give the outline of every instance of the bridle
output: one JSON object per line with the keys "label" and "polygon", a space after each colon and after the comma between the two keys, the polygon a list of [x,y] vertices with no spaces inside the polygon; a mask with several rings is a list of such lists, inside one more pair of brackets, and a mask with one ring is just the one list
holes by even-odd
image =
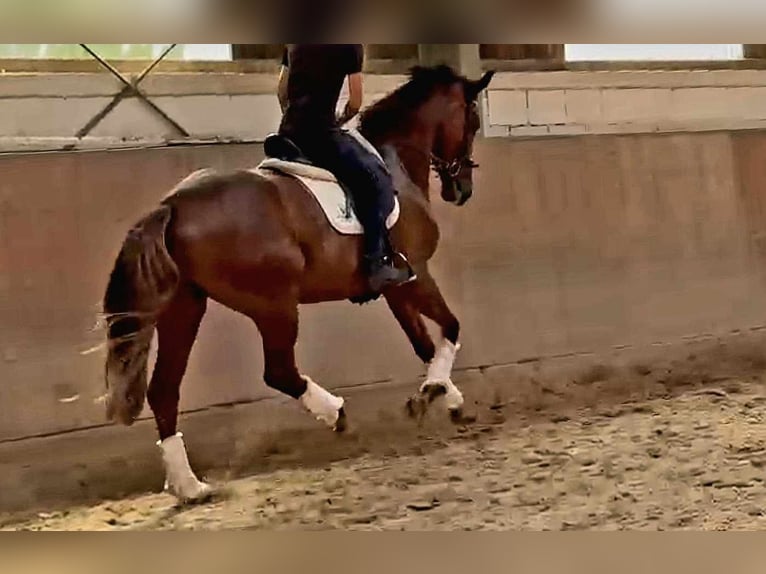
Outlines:
{"label": "bridle", "polygon": [[433,153],[430,154],[432,168],[438,173],[446,175],[453,179],[457,177],[463,167],[469,167],[472,169],[478,168],[479,164],[474,161],[468,154],[466,154],[450,162],[443,159]]}
{"label": "bridle", "polygon": [[[456,178],[463,167],[468,167],[472,169],[478,168],[479,164],[475,162],[469,152],[451,161],[447,161],[432,152],[430,154],[431,165],[436,172],[441,175],[445,175],[452,179]],[[466,107],[466,125],[469,125],[468,118],[468,114],[472,112],[476,104],[474,103]],[[468,133],[464,133],[463,150],[468,147],[466,140]]]}
{"label": "bridle", "polygon": [[475,162],[468,152],[451,161],[447,161],[432,151],[427,151],[417,146],[404,142],[399,141],[396,145],[409,149],[429,158],[432,169],[439,174],[447,176],[453,179],[457,177],[463,167],[468,167],[472,169],[478,168],[479,164]]}
{"label": "bridle", "polygon": [[457,177],[463,167],[469,167],[472,169],[478,168],[479,164],[475,162],[469,154],[465,154],[451,161],[447,161],[431,151],[424,150],[420,147],[400,141],[395,144],[399,147],[411,150],[430,159],[430,167],[437,173],[453,179]]}
{"label": "bridle", "polygon": [[[474,161],[470,153],[465,153],[452,161],[448,161],[431,151],[427,151],[415,145],[401,141],[396,142],[391,142],[391,144],[397,146],[409,149],[429,158],[431,168],[440,175],[455,179],[459,174],[463,167],[468,167],[472,169],[478,168],[479,164]],[[468,136],[467,131],[464,135],[464,148],[468,148],[465,140]]]}

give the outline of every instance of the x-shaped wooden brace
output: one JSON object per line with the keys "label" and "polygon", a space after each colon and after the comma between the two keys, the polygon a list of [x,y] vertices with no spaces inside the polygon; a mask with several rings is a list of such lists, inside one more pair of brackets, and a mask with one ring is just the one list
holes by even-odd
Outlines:
{"label": "x-shaped wooden brace", "polygon": [[123,89],[115,95],[112,101],[89,121],[76,135],[79,139],[86,136],[124,99],[129,96],[135,96],[153,110],[184,137],[189,137],[188,132],[162,110],[143,93],[139,90],[138,86],[148,75],[169,53],[178,44],[172,44],[132,81],[127,79],[115,68],[85,44],[79,45],[113,75],[124,85]]}

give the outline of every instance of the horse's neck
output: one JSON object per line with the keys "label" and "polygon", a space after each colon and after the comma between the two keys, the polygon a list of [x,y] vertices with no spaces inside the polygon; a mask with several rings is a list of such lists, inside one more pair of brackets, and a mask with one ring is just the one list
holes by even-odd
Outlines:
{"label": "horse's neck", "polygon": [[429,198],[429,180],[430,158],[424,154],[411,159],[412,153],[408,154],[405,148],[398,147],[393,143],[384,143],[378,147],[393,179],[395,187],[399,193],[413,193],[419,195],[428,202]]}
{"label": "horse's neck", "polygon": [[435,225],[435,221],[432,216],[429,198],[428,181],[427,175],[425,183],[417,184],[410,175],[409,171],[401,159],[395,147],[391,145],[383,145],[379,149],[392,177],[393,183],[402,204],[403,213],[427,220]]}
{"label": "horse's neck", "polygon": [[405,133],[392,134],[379,140],[370,138],[361,129],[355,132],[360,136],[360,141],[365,142],[377,150],[388,168],[394,180],[395,187],[400,194],[416,193],[428,203],[430,198],[429,190],[432,138],[428,131],[422,130]]}
{"label": "horse's neck", "polygon": [[393,231],[394,239],[398,249],[403,249],[408,255],[412,264],[421,265],[428,261],[434,254],[439,240],[439,228],[431,210],[431,206],[428,196],[427,181],[424,189],[414,182],[396,150],[391,146],[382,146],[382,154],[391,174],[395,188],[398,194],[401,212],[399,220]]}

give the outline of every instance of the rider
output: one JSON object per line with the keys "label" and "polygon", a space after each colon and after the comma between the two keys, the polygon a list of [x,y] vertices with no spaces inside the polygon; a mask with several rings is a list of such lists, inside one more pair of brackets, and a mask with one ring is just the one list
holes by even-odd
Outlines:
{"label": "rider", "polygon": [[[339,129],[358,114],[362,104],[363,88],[362,69],[364,57],[363,44],[290,44],[284,51],[279,83],[279,98],[283,113],[279,133],[294,142],[308,159],[331,172],[345,185],[352,195],[355,212],[365,230],[365,267],[371,291],[378,293],[387,286],[401,284],[411,279],[409,270],[395,267],[386,227],[385,200],[394,196],[394,185],[390,175],[375,156],[366,149],[352,136]],[[348,77],[349,99],[342,114],[337,118],[336,111],[342,85]]]}

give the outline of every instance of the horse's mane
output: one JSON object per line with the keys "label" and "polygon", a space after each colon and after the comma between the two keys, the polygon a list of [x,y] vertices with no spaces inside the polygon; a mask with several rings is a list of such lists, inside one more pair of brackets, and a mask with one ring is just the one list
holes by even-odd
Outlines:
{"label": "horse's mane", "polygon": [[413,115],[433,94],[437,89],[448,87],[457,82],[461,82],[465,79],[446,64],[432,67],[415,66],[410,70],[409,81],[363,111],[360,115],[359,129],[361,134],[370,141],[379,142],[393,131],[403,129],[411,120]]}

